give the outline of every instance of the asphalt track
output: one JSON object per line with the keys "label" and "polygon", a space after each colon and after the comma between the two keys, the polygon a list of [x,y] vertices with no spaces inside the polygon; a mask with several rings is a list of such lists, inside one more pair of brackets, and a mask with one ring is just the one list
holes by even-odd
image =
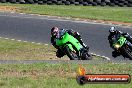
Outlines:
{"label": "asphalt track", "polygon": [[[99,55],[108,57],[113,60],[123,59],[123,57],[121,56],[114,58],[112,56],[112,50],[109,46],[109,44],[107,38],[109,34],[108,29],[113,25],[108,25],[92,23],[72,21],[56,19],[57,18],[49,18],[44,16],[28,15],[22,14],[18,14],[12,13],[14,14],[8,13],[2,13],[4,12],[0,13],[0,37],[6,37],[12,39],[12,38],[15,39],[19,40],[28,41],[39,43],[46,43],[50,44],[50,29],[54,26],[58,26],[59,28],[72,29],[73,29],[79,32],[82,36],[82,38],[86,44],[90,47],[90,51],[91,53],[95,53]],[[116,26],[117,30],[120,30],[124,32],[128,32],[131,36],[132,34],[132,27],[128,27]]]}

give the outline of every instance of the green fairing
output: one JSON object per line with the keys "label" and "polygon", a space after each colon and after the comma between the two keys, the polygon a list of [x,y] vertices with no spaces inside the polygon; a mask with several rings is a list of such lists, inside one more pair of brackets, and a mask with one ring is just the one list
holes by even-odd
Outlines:
{"label": "green fairing", "polygon": [[68,45],[71,50],[74,50],[72,46],[73,44],[79,52],[80,48],[82,48],[82,46],[77,39],[70,35],[66,32],[61,38],[56,40],[56,45],[61,46]]}
{"label": "green fairing", "polygon": [[117,42],[112,45],[114,46],[116,44],[120,44],[118,45],[123,46],[126,40],[126,38],[125,37],[121,36]]}

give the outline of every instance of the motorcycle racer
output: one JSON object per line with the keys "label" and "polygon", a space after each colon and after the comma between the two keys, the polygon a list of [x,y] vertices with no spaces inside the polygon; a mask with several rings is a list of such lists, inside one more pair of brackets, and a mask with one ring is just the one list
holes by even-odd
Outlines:
{"label": "motorcycle racer", "polygon": [[62,38],[60,37],[66,32],[74,37],[80,42],[82,46],[88,50],[89,50],[89,47],[83,43],[81,36],[79,33],[71,29],[60,29],[57,27],[53,27],[51,30],[51,42],[53,46],[57,49],[58,49],[56,53],[56,56],[60,58],[64,56],[65,55],[59,47],[59,46],[56,45],[56,39]]}
{"label": "motorcycle racer", "polygon": [[[114,49],[113,44],[113,42],[115,42],[120,38],[118,37],[123,36],[128,40],[127,44],[131,47],[132,47],[132,38],[128,33],[124,33],[115,29],[115,27],[111,27],[109,30],[109,34],[110,33],[108,37],[109,42],[110,46],[110,47]],[[120,55],[117,51],[116,53],[116,50],[112,52],[113,57],[116,57]]]}

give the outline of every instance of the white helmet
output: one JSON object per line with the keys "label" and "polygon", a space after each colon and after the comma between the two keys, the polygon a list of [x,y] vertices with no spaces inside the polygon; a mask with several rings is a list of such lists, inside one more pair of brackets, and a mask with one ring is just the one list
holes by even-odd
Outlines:
{"label": "white helmet", "polygon": [[112,33],[116,32],[115,27],[111,27],[109,30],[110,33]]}

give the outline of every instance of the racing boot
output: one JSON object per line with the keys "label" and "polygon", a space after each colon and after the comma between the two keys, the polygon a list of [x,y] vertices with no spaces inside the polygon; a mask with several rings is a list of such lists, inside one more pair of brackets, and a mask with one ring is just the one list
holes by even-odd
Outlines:
{"label": "racing boot", "polygon": [[89,51],[89,47],[83,42],[81,38],[80,37],[79,41],[84,48],[88,51]]}
{"label": "racing boot", "polygon": [[125,32],[124,37],[128,39],[127,40],[131,43],[132,43],[132,36],[130,36],[127,32],[126,34]]}
{"label": "racing boot", "polygon": [[89,50],[89,48],[83,41],[80,34],[77,32],[75,32],[74,36],[81,44],[88,52]]}
{"label": "racing boot", "polygon": [[65,55],[61,49],[58,49],[56,53],[56,56],[59,58],[63,57]]}

